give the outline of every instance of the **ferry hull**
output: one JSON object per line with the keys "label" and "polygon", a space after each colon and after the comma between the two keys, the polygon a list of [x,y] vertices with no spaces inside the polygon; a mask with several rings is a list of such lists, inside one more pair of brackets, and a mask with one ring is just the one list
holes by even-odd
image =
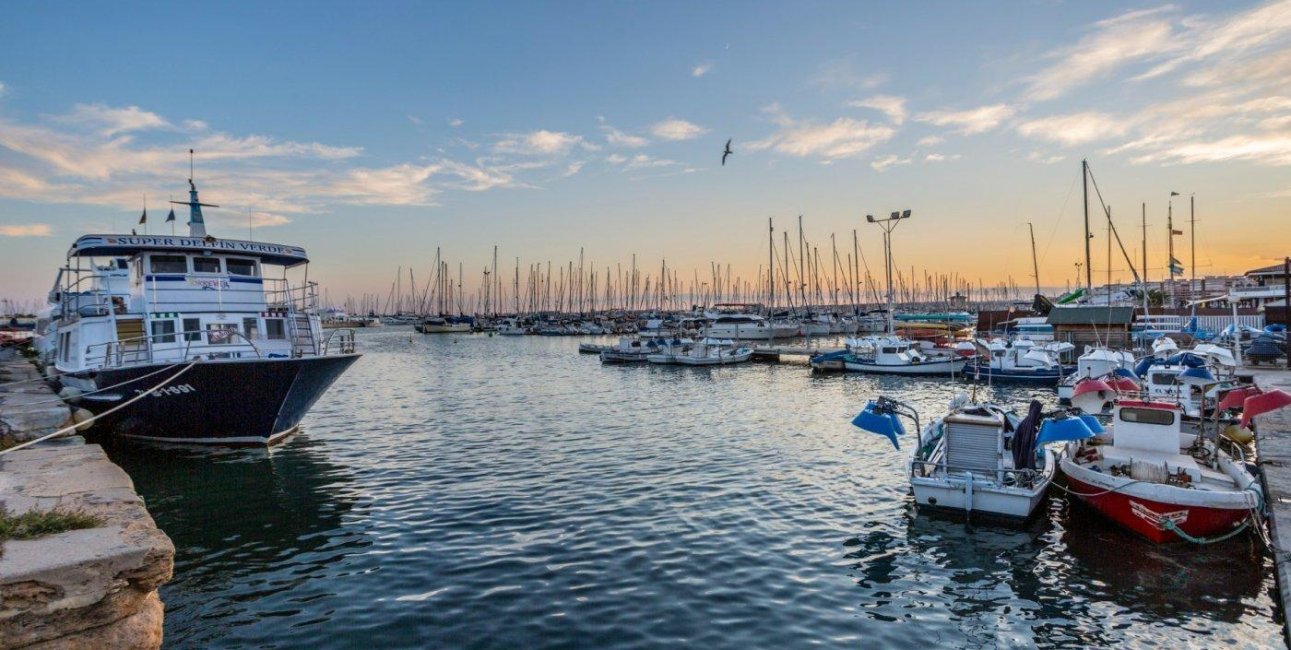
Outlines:
{"label": "ferry hull", "polygon": [[[319,357],[199,362],[161,390],[95,422],[93,431],[131,438],[180,443],[230,445],[272,445],[294,430],[308,411],[343,372],[359,358],[358,354]],[[167,370],[163,364],[77,373],[69,378],[80,388],[108,387],[156,372],[154,376],[111,390],[81,398],[80,405],[99,415],[155,385],[181,369]]]}
{"label": "ferry hull", "polygon": [[1107,488],[1085,482],[1073,476],[1065,462],[1064,469],[1069,487],[1079,499],[1119,525],[1154,543],[1160,544],[1184,541],[1177,533],[1165,527],[1164,521],[1168,519],[1177,527],[1192,537],[1211,538],[1231,532],[1250,516],[1249,507],[1227,508],[1162,502],[1137,495],[1131,486],[1112,492]]}

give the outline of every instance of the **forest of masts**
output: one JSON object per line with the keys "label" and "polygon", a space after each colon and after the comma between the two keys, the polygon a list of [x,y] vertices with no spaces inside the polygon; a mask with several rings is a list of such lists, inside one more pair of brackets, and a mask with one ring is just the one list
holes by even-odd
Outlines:
{"label": "forest of masts", "polygon": [[[418,278],[413,269],[400,267],[386,294],[367,294],[357,299],[347,297],[342,306],[350,314],[391,315],[442,315],[512,316],[566,314],[590,315],[617,312],[684,312],[724,303],[756,303],[771,311],[857,313],[886,306],[887,296],[882,280],[876,280],[860,248],[856,229],[851,232],[851,249],[840,253],[836,236],[831,233],[825,252],[805,236],[800,219],[796,242],[786,230],[778,242],[773,225],[769,225],[768,257],[751,280],[733,274],[731,265],[712,261],[702,275],[697,267],[686,277],[663,258],[656,267],[642,267],[635,253],[627,264],[602,265],[587,259],[581,247],[576,262],[521,262],[520,257],[503,269],[498,261],[498,246],[493,247],[493,262],[468,281],[462,262],[455,265],[442,258],[439,247],[432,270]],[[1030,286],[1020,286],[1012,280],[991,285],[972,281],[957,274],[932,273],[911,267],[903,272],[894,260],[893,301],[907,309],[989,309],[1032,298]]]}

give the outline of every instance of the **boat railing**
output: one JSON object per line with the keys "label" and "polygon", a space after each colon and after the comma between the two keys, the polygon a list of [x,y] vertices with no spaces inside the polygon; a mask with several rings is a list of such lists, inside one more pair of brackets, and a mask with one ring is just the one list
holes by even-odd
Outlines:
{"label": "boat railing", "polygon": [[337,328],[329,331],[322,344],[320,356],[326,356],[330,353],[333,342],[335,342],[337,349],[337,354],[353,354],[355,351],[355,330],[352,328]]}
{"label": "boat railing", "polygon": [[[108,278],[110,276],[95,274],[80,274],[74,281],[70,275],[58,293],[61,312],[60,319],[69,322],[82,317],[106,316],[114,309],[111,291],[95,287],[94,283]],[[123,312],[125,308],[124,299],[117,307],[118,314]]]}
{"label": "boat railing", "polygon": [[[87,368],[117,368],[135,365],[145,365],[175,361],[185,361],[206,357],[211,359],[224,358],[239,358],[249,347],[256,359],[265,358],[258,346],[248,337],[234,329],[215,330],[193,330],[175,333],[160,333],[89,345],[86,349],[85,364]],[[177,345],[157,349],[156,343],[177,343],[182,340],[184,344],[182,348]],[[221,339],[228,338],[222,342],[210,342],[210,334],[218,334]],[[244,343],[234,343],[233,339],[241,339]],[[202,342],[204,333],[207,337],[206,342]]]}
{"label": "boat railing", "polygon": [[300,313],[316,313],[318,304],[318,283],[312,281],[293,286],[286,279],[277,279],[265,278],[264,283],[264,293],[266,306],[270,308],[277,308]]}
{"label": "boat railing", "polygon": [[1030,485],[1039,477],[1039,472],[1033,469],[1001,468],[989,470],[949,465],[940,460],[932,461],[925,461],[914,459],[911,463],[911,477],[927,477],[938,471],[948,474],[952,472],[971,473],[975,475],[981,475],[994,474],[997,482],[1002,484],[1006,483],[1006,477],[1013,476],[1016,484],[1023,486]]}

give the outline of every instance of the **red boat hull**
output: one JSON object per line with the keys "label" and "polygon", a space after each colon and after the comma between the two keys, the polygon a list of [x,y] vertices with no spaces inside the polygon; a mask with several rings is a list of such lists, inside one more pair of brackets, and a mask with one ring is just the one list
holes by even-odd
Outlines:
{"label": "red boat hull", "polygon": [[[1184,541],[1177,533],[1164,527],[1164,521],[1168,519],[1177,527],[1192,537],[1209,538],[1225,534],[1240,526],[1249,515],[1249,509],[1229,509],[1171,504],[1142,498],[1122,492],[1105,492],[1106,489],[1084,483],[1068,475],[1067,479],[1068,485],[1078,498],[1121,526],[1157,544]],[[1080,496],[1088,493],[1096,496]]]}

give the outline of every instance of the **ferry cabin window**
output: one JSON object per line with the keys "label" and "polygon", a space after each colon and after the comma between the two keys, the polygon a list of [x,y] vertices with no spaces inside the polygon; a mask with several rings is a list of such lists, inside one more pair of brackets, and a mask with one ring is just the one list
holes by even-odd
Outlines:
{"label": "ferry cabin window", "polygon": [[1120,412],[1120,418],[1122,421],[1157,425],[1172,425],[1174,422],[1174,412],[1166,410],[1123,407]]}
{"label": "ferry cabin window", "polygon": [[265,326],[266,338],[273,340],[281,340],[286,338],[285,331],[284,320],[279,318],[265,318]]}
{"label": "ferry cabin window", "polygon": [[228,258],[226,261],[226,267],[230,275],[251,276],[256,276],[256,264],[254,260],[237,258]]}
{"label": "ferry cabin window", "polygon": [[151,267],[151,273],[157,274],[162,273],[188,273],[187,259],[183,256],[153,255],[150,259]]}
{"label": "ferry cabin window", "polygon": [[176,341],[175,332],[175,321],[171,320],[151,321],[151,329],[152,339],[154,343],[172,343]]}
{"label": "ferry cabin window", "polygon": [[220,258],[209,257],[193,257],[193,271],[196,273],[221,273]]}
{"label": "ferry cabin window", "polygon": [[221,345],[234,343],[234,334],[236,331],[236,325],[232,323],[209,323],[206,329],[208,343],[212,345]]}
{"label": "ferry cabin window", "polygon": [[183,328],[183,337],[185,341],[194,341],[201,342],[201,330],[200,319],[196,318],[186,318],[182,320]]}
{"label": "ferry cabin window", "polygon": [[248,317],[243,319],[243,332],[247,339],[253,340],[258,338],[258,319],[254,317]]}

